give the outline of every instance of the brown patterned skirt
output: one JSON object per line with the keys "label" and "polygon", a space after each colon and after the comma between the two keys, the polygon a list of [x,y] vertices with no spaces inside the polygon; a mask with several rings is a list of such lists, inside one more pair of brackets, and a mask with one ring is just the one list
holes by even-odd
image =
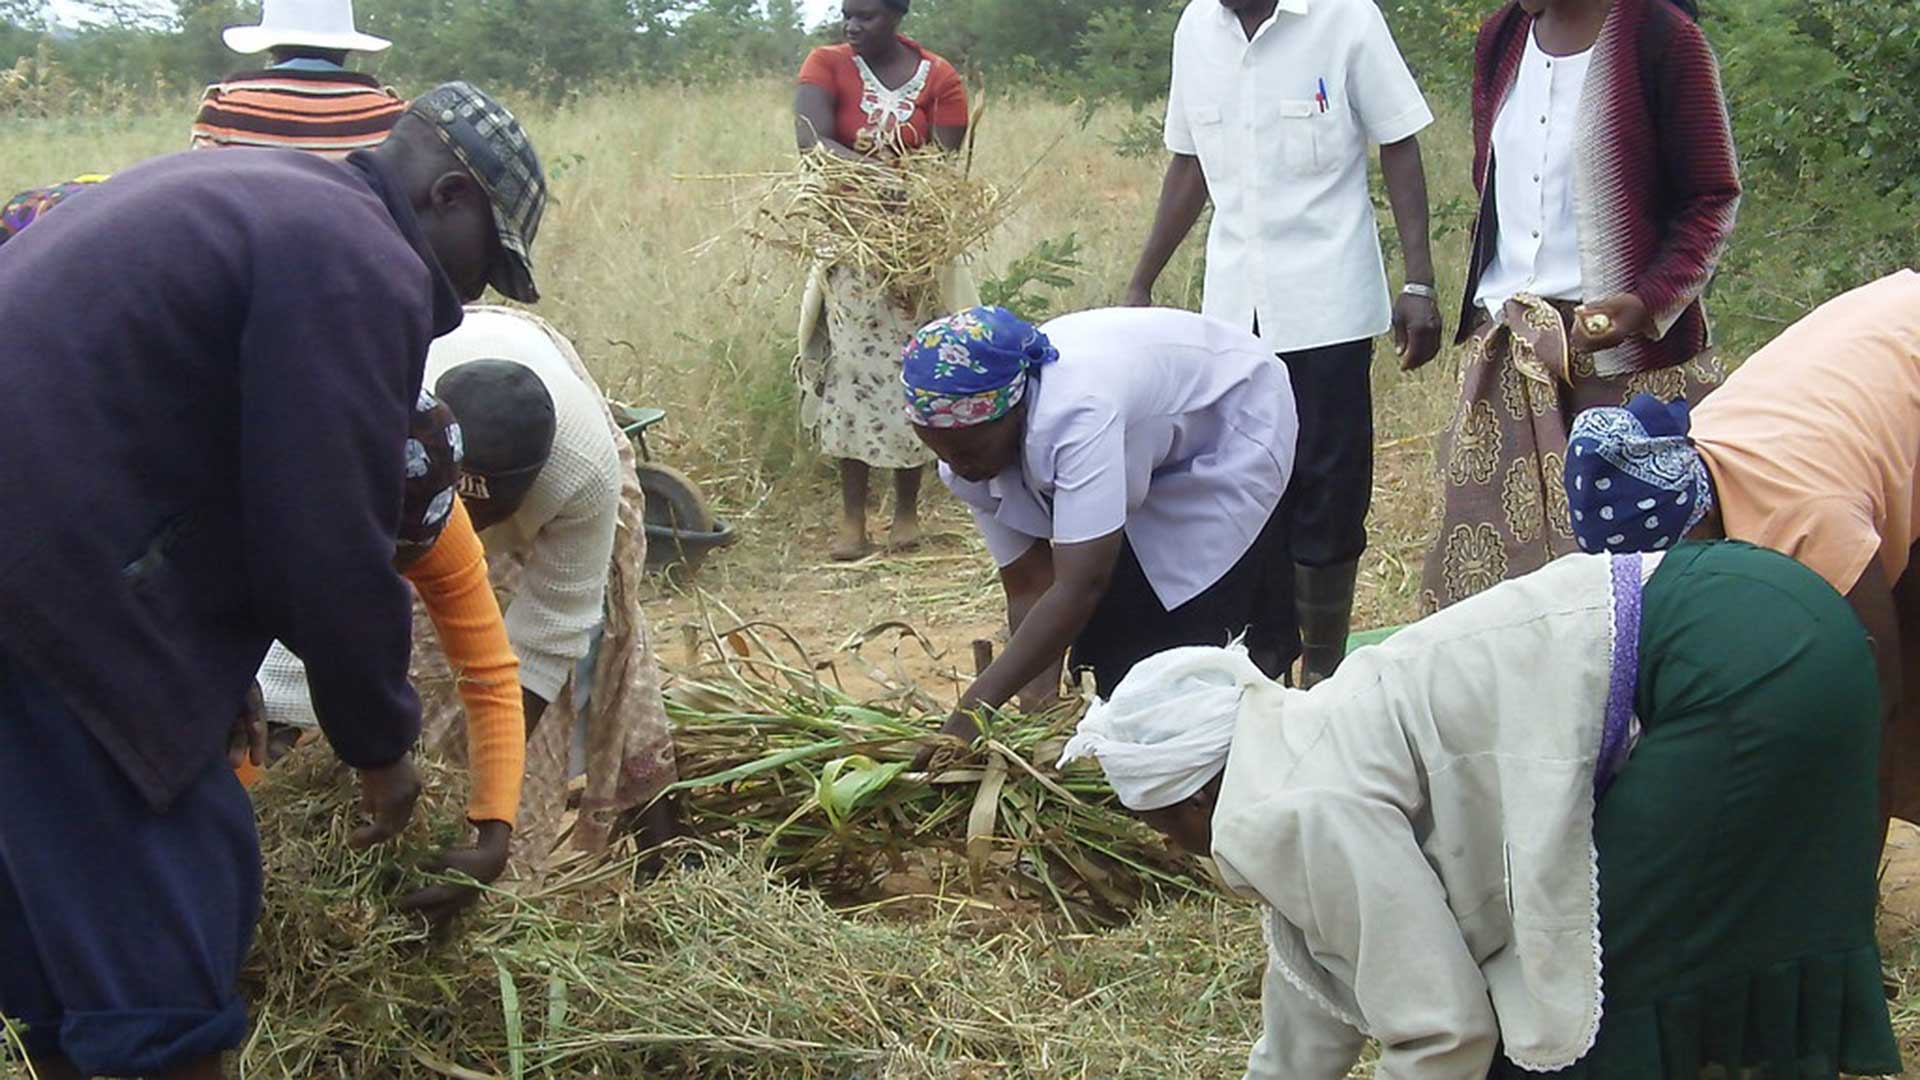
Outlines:
{"label": "brown patterned skirt", "polygon": [[1585,408],[1622,405],[1641,392],[1669,401],[1682,397],[1694,403],[1722,381],[1725,372],[1709,352],[1681,366],[1612,378],[1597,375],[1591,356],[1571,351],[1566,345],[1573,304],[1524,297],[1509,303],[1504,324],[1487,323],[1473,336],[1461,364],[1459,404],[1435,460],[1445,503],[1441,529],[1426,561],[1420,601],[1423,615],[1451,605],[1503,581],[1535,570],[1576,549],[1563,482],[1564,461],[1570,425]]}
{"label": "brown patterned skirt", "polygon": [[875,468],[912,469],[932,463],[935,455],[919,440],[906,417],[901,389],[902,348],[924,324],[941,315],[937,302],[915,306],[854,268],[837,266],[825,271],[825,315],[816,322],[816,331],[804,344],[798,369],[803,423],[815,436],[822,452],[830,458],[861,461]]}

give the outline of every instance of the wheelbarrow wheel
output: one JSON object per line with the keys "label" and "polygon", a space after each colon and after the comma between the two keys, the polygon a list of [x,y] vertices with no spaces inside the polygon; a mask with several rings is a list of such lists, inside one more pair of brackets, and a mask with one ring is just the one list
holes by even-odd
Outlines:
{"label": "wheelbarrow wheel", "polygon": [[688,476],[671,466],[650,462],[640,462],[636,467],[639,484],[645,496],[644,518],[647,524],[682,533],[709,533],[715,530],[716,519],[701,490]]}

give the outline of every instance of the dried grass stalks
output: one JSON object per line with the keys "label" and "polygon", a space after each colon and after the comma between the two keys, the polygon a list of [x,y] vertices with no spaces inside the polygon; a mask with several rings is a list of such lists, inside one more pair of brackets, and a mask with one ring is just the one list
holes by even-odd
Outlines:
{"label": "dried grass stalks", "polygon": [[1119,807],[1097,768],[1053,769],[1073,722],[1068,715],[1023,716],[1008,711],[989,719],[979,757],[960,768],[925,776],[905,771],[930,729],[925,720],[857,702],[815,680],[797,676],[784,689],[737,674],[732,680],[681,683],[669,697],[688,819],[696,829],[725,843],[749,843],[771,866],[843,902],[876,899],[906,887],[1047,905],[1073,926],[1118,923],[1143,902],[1181,895],[1212,895],[1201,868]]}
{"label": "dried grass stalks", "polygon": [[445,942],[436,944],[383,910],[388,898],[411,884],[406,866],[460,825],[459,783],[436,783],[423,805],[423,820],[394,851],[346,853],[341,830],[354,796],[350,775],[309,753],[281,768],[257,794],[268,873],[267,909],[247,978],[258,1026],[239,1064],[247,1077],[719,1077],[766,1080],[1146,1075],[1177,1078],[1225,1075],[1244,1059],[1263,950],[1249,914],[1216,901],[1144,915],[1127,929],[1099,937],[1051,936],[1032,928],[968,931],[958,914],[909,925],[838,914],[812,892],[772,881],[752,862],[710,851],[704,865],[640,883],[631,857],[582,867],[533,896],[494,895]]}
{"label": "dried grass stalks", "polygon": [[752,242],[810,265],[852,268],[912,304],[937,294],[941,277],[960,260],[979,251],[987,237],[1013,214],[1018,187],[1005,192],[971,174],[971,153],[957,155],[933,148],[903,149],[888,158],[846,159],[818,147],[802,154],[796,168],[790,172],[692,178],[747,184],[754,208],[739,228]]}

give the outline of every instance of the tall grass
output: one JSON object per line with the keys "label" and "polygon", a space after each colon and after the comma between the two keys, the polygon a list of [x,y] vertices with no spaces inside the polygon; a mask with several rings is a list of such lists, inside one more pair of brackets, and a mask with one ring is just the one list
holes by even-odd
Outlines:
{"label": "tall grass", "polygon": [[[790,373],[799,298],[800,268],[736,239],[692,255],[704,242],[730,233],[746,208],[743,189],[698,177],[783,168],[793,154],[789,89],[782,82],[758,81],[719,87],[645,87],[588,97],[555,109],[529,102],[522,113],[552,173],[556,200],[534,253],[544,296],[538,310],[572,336],[610,394],[670,410],[654,449],[696,475],[730,512],[771,504],[774,512],[821,495],[827,474],[799,429]],[[1077,234],[1081,264],[1073,284],[1051,297],[1056,312],[1109,304],[1119,298],[1156,204],[1164,157],[1119,152],[1140,121],[1127,109],[1074,106],[995,93],[981,122],[974,169],[999,184],[1027,176],[1020,209],[980,255],[976,275],[991,279],[1043,241]],[[1429,525],[1431,495],[1425,434],[1439,429],[1452,403],[1453,381],[1442,369],[1404,378],[1384,354],[1376,369],[1382,449],[1376,555],[1368,571],[1378,594],[1363,618],[1399,618],[1410,614],[1419,554]],[[0,131],[0,191],[11,192],[84,172],[113,170],[185,146],[193,101],[181,98],[154,102],[149,112],[13,122]],[[1467,241],[1456,222],[1470,192],[1464,120],[1449,114],[1424,141],[1434,202],[1457,230],[1438,239],[1443,295],[1456,295]],[[1198,229],[1160,281],[1159,303],[1198,308],[1203,241]]]}
{"label": "tall grass", "polygon": [[[638,88],[522,111],[553,175],[557,200],[535,253],[545,298],[539,310],[572,336],[611,394],[668,408],[671,415],[653,448],[694,474],[737,519],[766,532],[824,493],[827,474],[798,431],[789,369],[798,304],[799,268],[734,241],[696,259],[689,252],[731,229],[742,211],[726,184],[686,178],[779,168],[792,159],[789,89],[769,80],[716,88]],[[1157,199],[1162,158],[1118,152],[1141,143],[1142,124],[1126,109],[1095,109],[1087,119],[1070,106],[1002,95],[988,105],[974,167],[998,183],[1018,177],[1043,154],[1027,185],[1021,209],[981,254],[978,273],[990,278],[1046,240],[1077,234],[1081,265],[1074,282],[1051,298],[1055,311],[1098,306],[1118,299]],[[1221,944],[1226,923],[1251,959],[1258,957],[1258,939],[1245,936],[1242,918],[1207,905],[1177,905],[1103,947],[1089,938],[1054,957],[1063,970],[1084,970],[1086,995],[1154,977],[1153,1002],[1119,1014],[1164,1033],[1172,1054],[1187,1040],[1216,1068],[1234,1060],[1254,1021],[1250,966]],[[1385,348],[1375,365],[1379,464],[1359,623],[1399,622],[1412,614],[1419,567],[1436,509],[1430,438],[1445,422],[1456,392],[1451,354],[1420,375],[1403,376]],[[10,121],[0,128],[0,194],[184,148],[193,102],[175,97],[136,111]],[[1435,248],[1449,323],[1462,283],[1467,239],[1462,225],[1472,205],[1465,117],[1456,109],[1442,108],[1441,121],[1422,138],[1437,224]],[[1198,307],[1201,241],[1196,235],[1164,275],[1157,299],[1172,306]],[[1210,951],[1197,982],[1140,975],[1142,955],[1188,954],[1203,945]],[[1897,1007],[1903,1034],[1920,1028],[1920,998],[1904,997]],[[1914,948],[1902,944],[1888,955],[1914,981]],[[1197,1006],[1186,1000],[1195,984],[1210,987]],[[1392,251],[1390,218],[1381,218]]]}

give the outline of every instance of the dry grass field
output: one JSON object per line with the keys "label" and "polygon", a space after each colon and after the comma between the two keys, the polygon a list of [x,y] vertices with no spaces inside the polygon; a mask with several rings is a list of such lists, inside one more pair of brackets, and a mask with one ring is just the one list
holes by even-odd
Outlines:
{"label": "dry grass field", "polygon": [[[963,515],[932,483],[929,539],[920,549],[837,566],[825,559],[836,496],[832,476],[798,430],[789,370],[799,295],[797,267],[733,237],[749,184],[712,178],[782,169],[791,159],[787,87],[768,81],[711,89],[635,89],[522,111],[553,176],[557,199],[535,252],[545,298],[538,310],[573,337],[610,395],[670,412],[650,442],[655,456],[691,473],[743,537],[693,581],[662,585],[652,608],[666,666],[683,663],[683,627],[766,619],[786,627],[853,692],[881,692],[910,680],[937,697],[950,697],[974,638],[992,636],[1003,617],[990,566]],[[1260,937],[1248,912],[1219,904],[1175,904],[1114,935],[1054,935],[1045,928],[999,925],[990,932],[948,911],[906,919],[837,914],[784,896],[741,907],[737,868],[721,867],[654,888],[647,902],[664,905],[656,926],[686,935],[661,972],[740,947],[731,930],[700,918],[806,918],[806,926],[772,927],[756,938],[852,965],[821,980],[860,980],[860,966],[927,962],[940,979],[1040,1034],[998,1065],[944,1063],[933,1046],[899,1046],[875,1066],[818,1075],[980,1077],[1109,1075],[1072,1060],[1046,1034],[1060,1018],[1110,1032],[1124,1076],[1185,1077],[1231,1076],[1256,1030]],[[1162,159],[1117,150],[1136,119],[1124,110],[1096,110],[1089,120],[1071,106],[999,96],[987,104],[973,168],[997,184],[1022,186],[1019,211],[979,257],[978,276],[990,279],[1045,239],[1078,238],[1074,284],[1050,295],[1054,312],[1104,305],[1118,299],[1157,198]],[[1371,548],[1364,563],[1359,626],[1403,622],[1412,616],[1420,566],[1435,514],[1431,443],[1449,414],[1456,385],[1451,353],[1424,372],[1405,376],[1385,348],[1374,366],[1379,444]],[[190,101],[156,101],[146,113],[10,123],[0,133],[0,193],[117,167],[185,146]],[[1466,244],[1462,211],[1470,191],[1464,118],[1450,112],[1424,141],[1445,310],[1459,293]],[[1888,873],[1887,958],[1908,983],[1899,1007],[1910,1058],[1920,1051],[1920,973],[1911,936],[1920,876],[1903,862]],[[1159,301],[1198,307],[1198,236],[1164,276]],[[842,649],[859,632],[893,620],[912,625],[926,643]],[[832,946],[836,925],[860,929],[869,947],[898,951],[892,960],[842,958]],[[719,1064],[701,1076],[761,1075]],[[690,900],[685,913],[669,912],[676,887]]]}

